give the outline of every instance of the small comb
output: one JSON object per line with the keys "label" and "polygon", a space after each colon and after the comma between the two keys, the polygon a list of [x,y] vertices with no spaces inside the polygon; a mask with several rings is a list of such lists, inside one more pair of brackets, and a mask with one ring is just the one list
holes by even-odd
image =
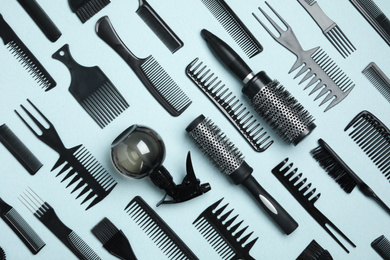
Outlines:
{"label": "small comb", "polygon": [[386,98],[389,103],[390,101],[390,80],[382,70],[373,62],[371,62],[362,72],[367,78],[382,95]]}
{"label": "small comb", "polygon": [[333,259],[328,250],[323,249],[315,240],[312,240],[311,242],[305,249],[298,257],[296,260],[333,260]]}
{"label": "small comb", "polygon": [[223,259],[237,260],[242,259],[250,260],[251,259],[256,259],[249,255],[249,252],[258,239],[257,237],[246,244],[253,232],[243,236],[244,232],[247,230],[248,226],[240,230],[238,230],[243,221],[233,225],[233,222],[237,219],[238,215],[228,219],[233,210],[231,210],[222,215],[223,211],[227,208],[228,204],[227,204],[216,210],[223,199],[221,199],[205,209],[193,223],[198,230]]}
{"label": "small comb", "polygon": [[102,9],[110,3],[110,0],[68,0],[71,10],[75,13],[82,23],[84,23],[92,17]]}
{"label": "small comb", "polygon": [[383,235],[375,239],[371,244],[372,247],[383,259],[388,260],[390,259],[390,241]]}

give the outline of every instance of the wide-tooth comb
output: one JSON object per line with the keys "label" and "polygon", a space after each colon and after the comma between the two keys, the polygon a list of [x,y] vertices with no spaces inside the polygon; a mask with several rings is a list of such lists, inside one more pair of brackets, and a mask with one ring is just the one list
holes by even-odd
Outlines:
{"label": "wide-tooth comb", "polygon": [[386,98],[389,103],[390,101],[390,80],[378,66],[373,62],[371,62],[362,72],[367,78],[382,95]]}
{"label": "wide-tooth comb", "polygon": [[[6,203],[0,198],[0,216],[6,223],[15,233],[23,242],[29,249],[33,254],[37,254],[45,245],[44,241],[40,237],[14,208]],[[0,260],[1,258],[1,251],[0,253]]]}
{"label": "wide-tooth comb", "polygon": [[263,48],[261,45],[244,24],[240,19],[234,12],[226,3],[224,0],[201,0],[203,4],[207,7],[212,14],[224,28],[235,41],[248,57],[251,58],[258,54],[262,52]]}
{"label": "wide-tooth comb", "polygon": [[125,211],[139,226],[165,254],[169,259],[181,259],[196,260],[198,259],[194,254],[180,238],[165,222],[140,196],[135,196],[130,203],[126,206]]}
{"label": "wide-tooth comb", "polygon": [[342,56],[345,58],[349,55],[356,50],[356,49],[335,22],[328,17],[323,11],[315,0],[298,0],[298,1],[310,15],[315,21],[322,31],[326,37]]}
{"label": "wide-tooth comb", "polygon": [[362,111],[347,125],[344,131],[350,130],[348,134],[368,156],[382,173],[386,179],[390,181],[390,131],[388,127],[378,119],[378,118],[368,111]]}
{"label": "wide-tooth comb", "polygon": [[192,102],[176,83],[152,56],[142,59],[139,58],[134,55],[121,40],[113,27],[108,17],[104,16],[98,20],[96,27],[96,31],[99,37],[117,52],[131,68],[143,84],[156,100],[173,116],[178,116],[188,108]]}
{"label": "wide-tooth comb", "polygon": [[390,241],[383,235],[375,239],[371,244],[372,247],[383,259],[388,260],[390,259]]}
{"label": "wide-tooth comb", "polygon": [[84,23],[110,3],[110,0],[68,0],[71,10],[75,13],[82,23]]}
{"label": "wide-tooth comb", "polygon": [[321,48],[317,47],[307,51],[303,50],[301,45],[298,41],[292,29],[282,17],[266,2],[267,5],[273,13],[277,16],[287,29],[288,30],[283,30],[276,22],[272,20],[268,14],[259,7],[259,9],[267,19],[278,32],[280,36],[274,35],[257,16],[253,14],[258,21],[273,38],[283,46],[297,56],[297,60],[289,72],[290,73],[299,68],[301,68],[294,78],[296,78],[302,75],[306,72],[306,74],[299,83],[300,84],[309,79],[310,79],[309,84],[303,89],[306,89],[313,85],[316,85],[309,94],[310,95],[321,89],[315,100],[325,95],[326,95],[319,106],[320,106],[329,101],[331,101],[325,110],[325,113],[327,111],[339,103],[351,92],[355,85],[349,78]]}
{"label": "wide-tooth comb", "polygon": [[233,224],[239,215],[237,215],[229,219],[228,218],[233,210],[228,211],[222,215],[223,211],[227,208],[228,204],[224,205],[220,209],[216,210],[223,198],[205,209],[193,223],[198,230],[223,259],[228,259],[233,260],[244,259],[249,260],[254,258],[249,255],[249,252],[258,239],[256,238],[247,243],[247,241],[253,233],[253,232],[243,236],[244,232],[247,230],[248,226],[240,230],[238,230],[243,221]]}
{"label": "wide-tooth comb", "polygon": [[186,69],[186,74],[202,91],[225,116],[230,122],[236,128],[256,152],[264,152],[273,142],[267,134],[251,113],[235,96],[232,96],[232,92],[229,92],[229,88],[225,88],[225,84],[222,84],[221,80],[218,81],[218,77],[213,77],[215,73],[210,73],[210,69],[206,70],[207,66],[205,65],[202,67],[203,62],[197,63],[199,59],[197,58],[189,64]]}
{"label": "wide-tooth comb", "polygon": [[30,187],[18,198],[26,208],[32,212],[34,216],[38,218],[58,239],[76,255],[79,259],[94,260],[101,260],[101,258],[72,230],[63,223],[59,218],[54,210],[47,202],[43,201],[39,195],[33,190]]}
{"label": "wide-tooth comb", "polygon": [[113,189],[117,183],[92,155],[81,145],[79,145],[69,149],[65,147],[57,132],[51,122],[37,108],[31,101],[27,100],[50,128],[45,128],[22,104],[21,107],[25,113],[43,133],[38,134],[16,110],[15,111],[19,117],[33,133],[36,137],[56,151],[60,156],[59,158],[51,170],[52,171],[62,165],[62,168],[56,176],[56,177],[66,172],[66,175],[61,182],[73,177],[66,187],[76,184],[71,193],[83,187],[76,199],[86,194],[87,194],[81,204],[93,198],[93,201],[87,206],[86,210],[87,210],[105,198]]}
{"label": "wide-tooth comb", "polygon": [[71,83],[69,89],[69,91],[78,102],[84,109],[101,128],[103,128],[128,108],[129,105],[122,95],[109,79],[98,66],[88,67],[83,66],[77,63],[70,54],[69,45],[67,43],[51,56],[54,58],[62,62],[69,70],[71,74]]}
{"label": "wide-tooth comb", "polygon": [[55,87],[56,83],[52,77],[38,60],[27,47],[6,22],[0,13],[0,36],[3,40],[4,44],[7,48],[15,57],[37,82],[41,87],[47,91]]}
{"label": "wide-tooth comb", "polygon": [[294,197],[301,205],[317,222],[348,254],[349,252],[348,250],[335,235],[333,232],[337,233],[340,236],[344,239],[351,245],[356,248],[356,245],[344,234],[321,212],[314,206],[315,202],[319,199],[321,194],[316,192],[316,188],[311,188],[312,184],[307,182],[307,178],[302,178],[302,173],[296,174],[299,169],[296,168],[289,172],[288,171],[293,167],[293,163],[286,165],[288,161],[288,157],[286,159],[273,168],[272,172],[274,175]]}
{"label": "wide-tooth comb", "polygon": [[296,260],[333,260],[333,259],[329,252],[321,247],[315,240],[312,240],[311,242],[298,257]]}

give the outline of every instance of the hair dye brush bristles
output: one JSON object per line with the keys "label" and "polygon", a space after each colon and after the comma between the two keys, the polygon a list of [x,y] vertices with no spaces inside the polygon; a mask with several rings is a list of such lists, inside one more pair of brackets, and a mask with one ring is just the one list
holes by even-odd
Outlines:
{"label": "hair dye brush bristles", "polygon": [[310,152],[314,159],[318,161],[321,167],[326,170],[331,177],[336,181],[345,192],[351,193],[353,189],[357,186],[364,195],[373,199],[384,209],[390,214],[390,209],[374,192],[358,175],[351,170],[348,166],[336,153],[323,139],[318,139],[319,146]]}
{"label": "hair dye brush bristles", "polygon": [[110,0],[68,0],[71,9],[78,17],[82,23],[84,23],[110,3]]}
{"label": "hair dye brush bristles", "polygon": [[312,240],[311,242],[305,249],[298,257],[296,260],[333,260],[333,259],[329,252],[321,247],[315,240]]}

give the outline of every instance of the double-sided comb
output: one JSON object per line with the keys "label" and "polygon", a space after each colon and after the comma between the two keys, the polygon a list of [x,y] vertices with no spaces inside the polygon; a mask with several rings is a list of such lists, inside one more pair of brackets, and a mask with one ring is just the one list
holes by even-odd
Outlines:
{"label": "double-sided comb", "polygon": [[92,17],[102,9],[110,3],[110,0],[68,0],[69,5],[73,13],[75,13],[82,23],[84,23]]}
{"label": "double-sided comb", "polygon": [[390,80],[384,72],[378,67],[376,63],[372,62],[361,72],[367,77],[367,78],[382,95],[386,98],[389,103],[390,101]]}
{"label": "double-sided comb", "polygon": [[166,255],[170,259],[176,259],[199,260],[196,256],[179,237],[166,223],[140,196],[135,196],[126,207],[125,211],[139,226]]}
{"label": "double-sided comb", "polygon": [[207,7],[212,14],[229,34],[244,52],[250,59],[259,53],[262,52],[263,48],[261,45],[240,19],[235,13],[227,4],[224,0],[201,0],[203,4]]}
{"label": "double-sided comb", "polygon": [[30,74],[45,91],[47,91],[55,87],[56,83],[48,72],[22,41],[4,19],[0,13],[0,36],[2,39],[4,44],[7,48]]}
{"label": "double-sided comb", "polygon": [[315,0],[298,0],[298,1],[310,15],[315,21],[322,31],[326,37],[342,56],[345,58],[357,49],[354,46],[345,35],[335,22],[328,17],[323,11]]}
{"label": "double-sided comb", "polygon": [[[29,249],[33,254],[37,254],[45,245],[44,241],[40,237],[14,208],[5,202],[0,198],[0,216],[22,241]],[[1,251],[0,253],[0,260],[1,258]]]}
{"label": "double-sided comb", "polygon": [[390,260],[390,241],[383,235],[375,239],[371,244],[372,248],[385,260]]}
{"label": "double-sided comb", "polygon": [[268,14],[259,7],[259,9],[280,35],[278,36],[272,33],[258,17],[254,13],[253,15],[269,34],[278,42],[287,49],[297,56],[297,60],[289,72],[290,73],[299,68],[301,68],[294,78],[296,78],[307,72],[306,74],[299,83],[300,84],[309,79],[311,79],[305,89],[306,89],[314,84],[315,86],[309,94],[310,95],[321,89],[315,100],[325,95],[325,97],[319,106],[331,100],[331,101],[325,110],[325,112],[339,103],[351,92],[355,85],[349,78],[335,63],[319,46],[310,50],[304,50],[296,37],[292,29],[282,17],[266,2],[265,2],[270,9],[277,16],[287,29],[288,30],[283,30]]}
{"label": "double-sided comb", "polygon": [[[288,157],[286,159],[273,168],[272,172],[276,178],[277,178],[302,206],[317,222],[348,254],[349,252],[348,250],[335,235],[333,231],[337,233],[351,245],[356,248],[356,245],[343,233],[320,211],[314,206],[315,203],[319,198],[321,194],[316,192],[316,188],[311,188],[311,183],[306,184],[307,182],[307,178],[302,178],[302,173],[296,174],[299,169],[296,168],[289,172],[288,171],[293,167],[293,163],[286,165],[288,161]],[[329,229],[332,228],[332,231]]]}
{"label": "double-sided comb", "polygon": [[67,173],[62,182],[73,176],[66,188],[76,183],[77,184],[71,193],[83,187],[76,199],[89,192],[81,204],[93,198],[93,200],[86,209],[87,210],[105,198],[113,189],[117,183],[92,155],[81,145],[79,145],[69,149],[65,147],[56,130],[52,124],[34,104],[29,100],[27,100],[29,103],[37,112],[49,127],[45,128],[22,104],[21,107],[25,113],[42,133],[38,134],[16,110],[15,111],[19,117],[33,133],[40,140],[45,143],[59,154],[60,156],[51,171],[52,171],[62,165],[64,165],[56,176],[57,177],[67,171]]}
{"label": "double-sided comb", "polygon": [[238,216],[238,215],[228,219],[233,210],[231,210],[226,213],[222,214],[229,204],[227,204],[218,209],[217,208],[223,199],[221,199],[204,210],[193,223],[193,224],[223,259],[237,260],[242,259],[248,260],[255,259],[248,253],[256,242],[258,238],[256,238],[247,243],[247,241],[253,233],[253,232],[243,236],[244,232],[247,230],[248,226],[238,231],[238,229],[244,221],[234,223]]}
{"label": "double-sided comb", "polygon": [[121,40],[113,27],[108,17],[104,16],[98,20],[96,27],[96,31],[99,37],[117,52],[131,68],[143,84],[156,100],[173,116],[179,116],[191,104],[191,100],[186,95],[167,73],[151,55],[142,60],[134,55]]}
{"label": "double-sided comb", "polygon": [[71,74],[71,83],[69,89],[69,91],[78,102],[84,109],[101,128],[103,128],[123,112],[129,105],[122,95],[109,79],[98,66],[88,67],[83,66],[77,63],[70,54],[69,45],[67,43],[51,56],[54,58],[62,62],[69,70]]}
{"label": "double-sided comb", "polygon": [[312,240],[311,242],[297,258],[296,260],[333,260],[333,259],[328,250],[323,249],[315,240]]}
{"label": "double-sided comb", "polygon": [[203,62],[198,63],[198,58],[197,58],[186,67],[186,74],[202,91],[224,115],[230,122],[241,134],[256,152],[264,152],[267,148],[271,146],[273,142],[267,134],[248,109],[234,96],[232,96],[232,92],[229,92],[229,88],[225,88],[225,84],[222,84],[221,80],[218,80],[218,77],[214,77],[214,73],[210,72],[206,65],[202,66]]}
{"label": "double-sided comb", "polygon": [[387,180],[390,180],[390,132],[389,128],[374,115],[368,111],[362,111],[347,125],[344,131],[350,130],[348,134],[368,156],[375,164],[382,173]]}
{"label": "double-sided comb", "polygon": [[91,260],[102,260],[77,234],[63,223],[57,215],[53,208],[46,202],[42,200],[40,196],[33,190],[29,188],[18,198],[26,208],[30,210],[33,214],[36,217],[67,247],[80,259]]}

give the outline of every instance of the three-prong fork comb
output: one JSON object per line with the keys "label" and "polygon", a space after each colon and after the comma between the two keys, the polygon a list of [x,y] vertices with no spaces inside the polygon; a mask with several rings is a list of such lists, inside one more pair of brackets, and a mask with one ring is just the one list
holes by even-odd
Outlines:
{"label": "three-prong fork comb", "polygon": [[83,187],[84,187],[76,199],[89,192],[81,204],[95,197],[86,209],[87,210],[105,198],[113,189],[117,183],[90,153],[81,145],[79,145],[69,149],[65,147],[56,130],[52,124],[36,107],[30,100],[27,100],[42,118],[49,126],[49,128],[45,128],[22,104],[21,106],[22,110],[28,115],[42,133],[38,134],[16,110],[15,111],[19,117],[33,133],[36,137],[56,151],[60,156],[59,158],[51,170],[52,171],[62,165],[64,165],[56,177],[67,171],[68,171],[66,175],[61,182],[73,176],[73,178],[69,183],[66,188],[77,182],[77,184],[71,193]]}
{"label": "three-prong fork comb", "polygon": [[329,101],[332,100],[325,110],[325,112],[341,102],[351,91],[355,85],[349,78],[335,63],[319,46],[305,51],[302,47],[295,35],[292,29],[286,21],[266,2],[267,5],[287,28],[287,30],[283,30],[276,22],[271,19],[269,15],[259,7],[259,9],[280,35],[278,36],[272,33],[258,17],[253,13],[254,16],[269,34],[278,42],[287,49],[297,56],[297,60],[289,72],[290,73],[301,67],[294,79],[307,72],[306,74],[299,83],[300,84],[309,79],[311,79],[308,84],[304,89],[306,89],[314,84],[315,86],[313,90],[308,94],[310,95],[319,90],[322,89],[315,99],[316,100],[326,94],[325,97],[319,106],[320,106]]}
{"label": "three-prong fork comb", "polygon": [[67,247],[80,259],[92,260],[96,260],[101,259],[77,234],[63,223],[59,218],[54,210],[47,202],[43,201],[39,195],[33,190],[30,187],[18,198],[34,215]]}

